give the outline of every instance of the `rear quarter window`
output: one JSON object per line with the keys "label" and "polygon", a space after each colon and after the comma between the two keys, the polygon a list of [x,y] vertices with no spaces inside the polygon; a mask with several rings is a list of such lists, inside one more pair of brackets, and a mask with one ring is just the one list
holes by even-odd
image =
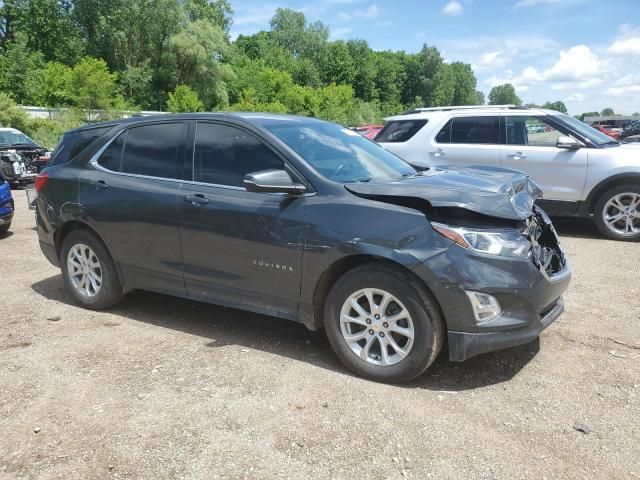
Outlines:
{"label": "rear quarter window", "polygon": [[396,143],[405,142],[412,138],[418,131],[428,123],[428,119],[416,119],[414,120],[405,120],[389,121],[378,134],[375,139],[377,142],[384,143]]}
{"label": "rear quarter window", "polygon": [[49,164],[50,166],[61,165],[69,162],[84,150],[97,139],[113,127],[111,125],[106,127],[92,128],[63,134],[61,140],[53,154]]}

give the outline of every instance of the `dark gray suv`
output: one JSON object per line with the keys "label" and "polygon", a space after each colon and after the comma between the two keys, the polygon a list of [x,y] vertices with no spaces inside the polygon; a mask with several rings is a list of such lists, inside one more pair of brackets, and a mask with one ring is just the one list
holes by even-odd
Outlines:
{"label": "dark gray suv", "polygon": [[380,146],[339,125],[308,118],[266,114],[189,114],[131,119],[80,128],[65,134],[47,169],[38,176],[37,224],[41,248],[48,260],[62,268],[62,278],[74,299],[87,308],[98,309],[115,305],[129,290],[142,289],[254,311],[298,321],[313,330],[324,328],[335,352],[353,372],[377,380],[394,382],[410,380],[426,370],[447,342],[450,360],[461,361],[478,354],[531,341],[563,312],[562,295],[570,281],[570,270],[551,221],[534,203],[541,193],[529,177],[518,172],[496,167],[416,170]]}

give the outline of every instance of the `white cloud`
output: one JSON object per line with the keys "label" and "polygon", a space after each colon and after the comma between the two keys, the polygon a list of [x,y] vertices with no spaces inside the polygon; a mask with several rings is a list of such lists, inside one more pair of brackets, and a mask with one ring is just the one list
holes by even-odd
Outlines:
{"label": "white cloud", "polygon": [[365,9],[361,9],[350,12],[341,12],[338,14],[338,18],[343,21],[350,21],[356,19],[372,19],[378,17],[380,13],[380,9],[377,4],[372,4]]}
{"label": "white cloud", "polygon": [[[570,48],[569,50],[559,52],[560,57],[558,61],[548,69],[540,71],[535,68],[530,66],[523,69],[521,75],[513,80],[516,83],[531,82],[535,83],[579,81],[585,82],[603,73],[602,63],[598,56],[593,53],[590,48],[584,45],[579,45]],[[560,90],[563,88],[557,85],[554,90]]]}
{"label": "white cloud", "polygon": [[635,84],[637,85],[633,85],[622,87],[612,87],[608,89],[604,92],[604,95],[615,97],[626,97],[637,96],[638,93],[640,93],[640,84]]}
{"label": "white cloud", "polygon": [[340,39],[344,38],[350,34],[352,30],[347,27],[343,27],[345,28],[335,28],[330,31],[331,40],[332,39]]}
{"label": "white cloud", "polygon": [[516,7],[531,7],[546,4],[551,4],[558,3],[559,0],[520,0],[516,5]]}
{"label": "white cloud", "polygon": [[443,7],[442,12],[443,14],[451,16],[457,16],[462,14],[463,12],[463,7],[459,2],[455,0],[451,0]]}
{"label": "white cloud", "polygon": [[580,93],[574,93],[566,98],[565,101],[570,102],[583,102],[584,100],[584,95]]}
{"label": "white cloud", "polygon": [[624,56],[631,55],[640,55],[640,36],[636,36],[622,40],[618,40],[613,43],[607,50],[608,53],[612,55]]}

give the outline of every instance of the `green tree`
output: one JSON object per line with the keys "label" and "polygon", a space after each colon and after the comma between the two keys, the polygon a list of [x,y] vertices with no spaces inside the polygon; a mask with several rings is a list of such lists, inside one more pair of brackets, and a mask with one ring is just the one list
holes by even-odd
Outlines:
{"label": "green tree", "polygon": [[481,91],[476,90],[475,95],[475,99],[473,103],[475,105],[484,105],[486,101],[485,98],[485,94]]}
{"label": "green tree", "polygon": [[27,48],[33,52],[40,52],[45,60],[49,61],[53,60],[69,64],[77,62],[84,50],[84,44],[79,27],[74,21],[72,15],[73,6],[71,0],[9,0],[5,6],[7,10],[12,12],[13,16],[11,23],[14,37],[19,34],[24,36]]}
{"label": "green tree", "polygon": [[544,109],[554,110],[563,113],[567,113],[567,109],[565,104],[561,101],[557,100],[559,101],[551,102],[545,102],[542,107]]}
{"label": "green tree", "polygon": [[42,73],[42,99],[44,106],[51,107],[64,107],[72,104],[72,93],[70,90],[70,84],[72,68],[57,62],[48,62],[45,67]]}
{"label": "green tree", "polygon": [[512,84],[506,83],[508,84],[499,85],[492,88],[489,95],[489,105],[500,105],[511,104],[520,105],[522,100],[518,97]]}
{"label": "green tree", "polygon": [[9,127],[18,129],[23,131],[27,130],[28,119],[24,110],[18,106],[12,98],[8,94],[0,92],[0,127]]}
{"label": "green tree", "polygon": [[185,12],[189,21],[205,20],[210,22],[215,26],[219,27],[228,33],[232,20],[233,11],[228,0],[184,0],[184,6]]}
{"label": "green tree", "polygon": [[70,71],[68,84],[70,93],[72,94],[71,101],[73,105],[81,109],[89,110],[90,113],[96,110],[110,110],[118,108],[123,104],[122,100],[118,95],[116,83],[117,75],[109,71],[107,64],[104,60],[90,57],[85,57]]}
{"label": "green tree", "polygon": [[229,48],[224,33],[221,28],[215,27],[210,23],[203,20],[199,20],[189,24],[185,29],[174,35],[169,39],[168,56],[168,68],[164,73],[169,75],[168,83],[173,80],[176,84],[183,84],[188,85],[195,90],[207,109],[224,108],[229,105],[229,98],[227,88],[227,83],[234,75],[230,65],[221,62]]}
{"label": "green tree", "polygon": [[608,107],[602,110],[600,115],[603,116],[611,116],[615,115],[614,111],[612,108]]}
{"label": "green tree", "polygon": [[30,50],[27,45],[26,39],[22,34],[18,34],[15,40],[7,44],[5,49],[0,58],[0,90],[10,94],[15,101],[21,104],[38,104],[41,100],[41,76],[42,70],[45,64],[43,56],[40,52]]}
{"label": "green tree", "polygon": [[462,62],[452,62],[449,66],[454,78],[455,85],[455,89],[451,105],[472,105],[476,104],[477,96],[476,88],[477,80],[470,65]]}
{"label": "green tree", "polygon": [[271,35],[274,41],[285,49],[293,54],[296,58],[308,58],[319,62],[323,57],[329,34],[328,27],[321,22],[316,22],[308,24],[304,14],[287,8],[278,8],[274,16],[270,21],[271,29]]}
{"label": "green tree", "polygon": [[174,113],[187,112],[198,112],[203,110],[203,104],[198,97],[197,93],[188,86],[186,85],[178,85],[173,92],[169,93],[167,101],[167,110]]}
{"label": "green tree", "polygon": [[373,53],[371,49],[365,40],[348,40],[347,46],[354,65],[354,75],[353,84],[355,96],[366,101],[370,101],[377,98],[376,80],[377,70]]}
{"label": "green tree", "polygon": [[337,41],[329,44],[323,64],[322,71],[322,76],[325,83],[328,84],[334,83],[339,85],[342,84],[353,85],[356,71],[354,61],[350,54],[349,49],[344,41]]}

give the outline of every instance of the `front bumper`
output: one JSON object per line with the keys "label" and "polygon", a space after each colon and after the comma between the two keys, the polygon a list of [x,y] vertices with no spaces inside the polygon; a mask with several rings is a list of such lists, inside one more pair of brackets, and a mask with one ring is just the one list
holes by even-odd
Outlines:
{"label": "front bumper", "polygon": [[11,212],[7,214],[0,214],[0,227],[4,226],[8,224],[12,221],[14,214],[15,213]]}
{"label": "front bumper", "polygon": [[551,308],[547,314],[523,328],[512,330],[481,333],[473,333],[457,331],[448,331],[449,360],[460,362],[472,357],[485,353],[525,344],[534,341],[540,334],[564,312],[564,302],[560,297]]}
{"label": "front bumper", "polygon": [[[449,359],[453,361],[462,361],[480,354],[527,343],[538,337],[541,332],[560,316],[564,309],[562,297],[570,282],[571,272],[568,264],[557,274],[550,276],[535,265],[531,259],[515,259],[477,253],[453,244],[446,250],[426,261],[414,270],[429,286],[439,303],[446,322],[448,333]],[[465,291],[475,291],[495,296],[503,311],[500,316],[486,323],[478,324]]]}

